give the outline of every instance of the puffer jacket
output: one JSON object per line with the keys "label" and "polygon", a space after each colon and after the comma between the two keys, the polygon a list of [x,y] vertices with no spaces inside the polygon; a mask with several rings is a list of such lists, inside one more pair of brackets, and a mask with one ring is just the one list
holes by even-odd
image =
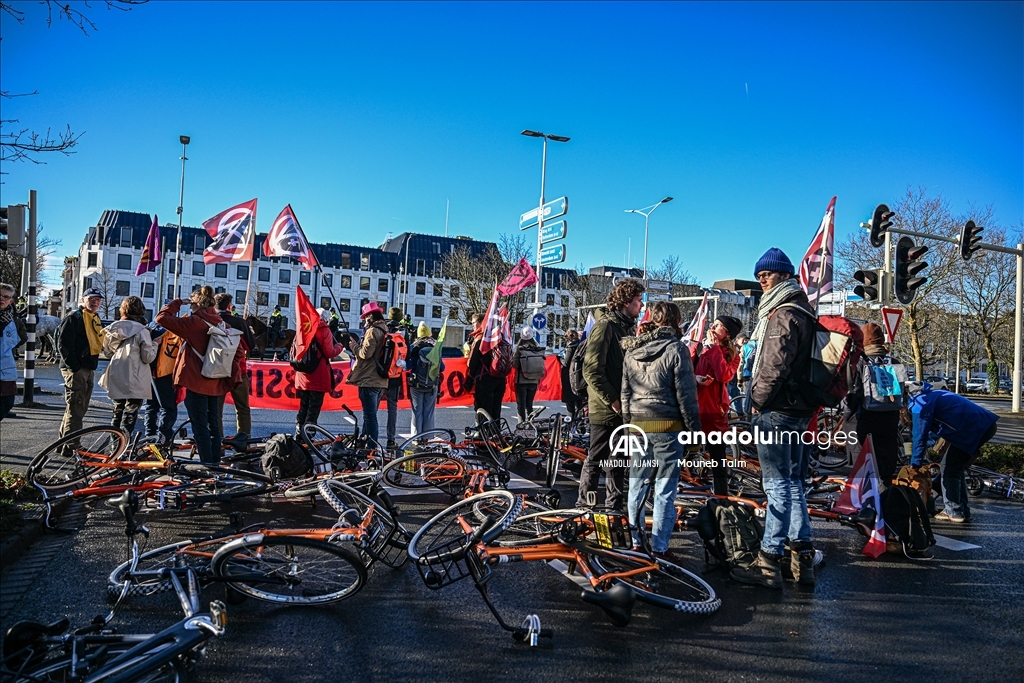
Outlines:
{"label": "puffer jacket", "polygon": [[609,311],[604,307],[595,312],[595,322],[588,337],[585,353],[583,373],[588,389],[589,417],[591,424],[611,426],[618,424],[618,417],[611,408],[611,404],[620,399],[623,374],[623,350],[620,343],[624,338],[635,334],[635,324],[622,313]]}
{"label": "puffer jacket", "polygon": [[625,353],[622,367],[621,398],[624,418],[631,423],[658,421],[682,421],[682,429],[694,432],[701,431],[701,426],[696,383],[688,349],[676,337],[671,327],[659,327],[650,332],[621,340],[620,348]]}
{"label": "puffer jacket", "polygon": [[376,321],[365,332],[359,346],[355,352],[355,363],[345,383],[361,387],[372,388],[387,388],[389,381],[388,377],[382,377],[377,373],[376,358],[381,353],[384,339],[388,332],[388,328],[385,321]]}
{"label": "puffer jacket", "polygon": [[919,464],[924,462],[930,433],[943,438],[954,446],[969,454],[975,454],[982,445],[982,439],[991,426],[999,420],[999,416],[968,399],[948,391],[932,389],[930,384],[925,383],[923,390],[911,398],[910,407],[913,422],[912,435],[913,442],[912,463]]}
{"label": "puffer jacket", "polygon": [[182,338],[185,342],[179,350],[175,365],[173,380],[176,386],[182,386],[195,393],[210,396],[224,396],[245,376],[242,366],[243,354],[240,347],[235,356],[232,377],[213,379],[202,376],[203,357],[208,347],[209,331],[208,323],[212,325],[223,324],[223,320],[213,307],[196,310],[195,314],[181,318],[176,317],[183,301],[176,299],[161,309],[156,318],[156,323]]}
{"label": "puffer jacket", "polygon": [[815,323],[813,312],[805,293],[799,290],[781,303],[793,304],[803,310],[796,310],[789,306],[778,306],[772,311],[764,337],[756,352],[760,359],[755,361],[756,373],[752,378],[751,391],[751,404],[760,412],[779,412],[796,417],[811,417],[819,406],[811,404],[802,397],[798,384],[807,374]]}
{"label": "puffer jacket", "polygon": [[739,352],[731,361],[726,361],[723,347],[717,345],[705,348],[698,359],[695,371],[696,375],[710,376],[712,380],[708,383],[698,385],[698,400],[700,411],[701,423],[705,432],[723,432],[729,429],[728,418],[730,406],[730,400],[726,386],[735,376],[741,360]]}
{"label": "puffer jacket", "polygon": [[321,353],[322,360],[313,372],[307,373],[295,371],[295,388],[300,391],[329,392],[333,390],[333,379],[330,360],[341,353],[345,349],[342,345],[334,342],[333,336],[328,326],[322,324],[318,327],[315,338]]}
{"label": "puffer jacket", "polygon": [[106,327],[103,344],[103,354],[111,358],[98,384],[106,390],[111,400],[132,399],[152,399],[150,363],[156,358],[158,348],[146,326],[134,320],[119,320]]}

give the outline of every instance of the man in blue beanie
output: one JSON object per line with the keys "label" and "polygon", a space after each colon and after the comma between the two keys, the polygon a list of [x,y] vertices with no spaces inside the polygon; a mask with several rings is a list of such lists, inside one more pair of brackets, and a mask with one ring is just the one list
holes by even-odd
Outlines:
{"label": "man in blue beanie", "polygon": [[[756,347],[751,380],[750,399],[752,425],[758,428],[762,440],[770,436],[771,442],[757,445],[767,503],[764,533],[758,558],[750,567],[732,569],[731,575],[738,581],[781,589],[783,575],[804,585],[815,585],[813,562],[815,554],[811,541],[804,486],[809,467],[810,445],[803,444],[801,438],[818,406],[809,404],[801,395],[798,384],[807,375],[813,334],[814,314],[807,297],[794,278],[795,268],[785,253],[773,246],[757,261],[754,273],[764,292],[758,310],[758,321],[751,338]],[[791,553],[786,557],[787,538]]]}

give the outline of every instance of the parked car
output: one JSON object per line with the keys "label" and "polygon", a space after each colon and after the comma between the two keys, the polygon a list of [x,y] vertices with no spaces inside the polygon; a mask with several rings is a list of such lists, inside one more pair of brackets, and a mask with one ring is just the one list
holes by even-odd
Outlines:
{"label": "parked car", "polygon": [[988,378],[973,378],[964,385],[965,392],[970,393],[989,393]]}

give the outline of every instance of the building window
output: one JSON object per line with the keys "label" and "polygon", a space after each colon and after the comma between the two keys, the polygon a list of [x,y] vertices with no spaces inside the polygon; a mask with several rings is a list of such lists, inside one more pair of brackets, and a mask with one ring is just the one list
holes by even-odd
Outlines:
{"label": "building window", "polygon": [[93,278],[91,277],[85,277],[83,283],[83,290],[88,289],[93,287]]}
{"label": "building window", "polygon": [[279,271],[279,283],[290,283],[291,270],[283,269]]}
{"label": "building window", "polygon": [[350,312],[350,300],[346,299],[343,299],[338,302],[339,306],[339,311],[344,312]]}
{"label": "building window", "polygon": [[174,288],[173,284],[168,284],[167,287],[166,299],[170,300],[174,298]]}
{"label": "building window", "polygon": [[333,274],[325,273],[322,278],[322,285],[330,287],[333,286]]}
{"label": "building window", "polygon": [[351,252],[342,252],[341,257],[341,267],[344,269],[351,269]]}
{"label": "building window", "polygon": [[206,235],[196,235],[194,242],[194,251],[204,251],[206,244]]}
{"label": "building window", "polygon": [[457,307],[450,307],[449,312],[449,317],[454,320],[458,318],[459,312],[459,308]]}
{"label": "building window", "polygon": [[425,295],[425,290],[426,286],[424,282],[416,282],[415,293],[418,295]]}
{"label": "building window", "polygon": [[365,254],[361,254],[360,261],[362,271],[363,270],[369,270],[370,266],[370,261],[369,254],[363,253]]}
{"label": "building window", "polygon": [[443,297],[443,285],[439,284],[435,284],[433,287],[433,297]]}
{"label": "building window", "polygon": [[311,279],[310,271],[304,271],[300,271],[299,276],[299,285],[310,285]]}
{"label": "building window", "polygon": [[238,265],[236,271],[236,278],[240,280],[248,280],[249,276],[249,265]]}
{"label": "building window", "polygon": [[236,305],[244,307],[246,299],[246,290],[236,290],[234,300],[234,302]]}
{"label": "building window", "polygon": [[132,229],[125,227],[121,229],[121,233],[120,246],[125,247],[132,247]]}
{"label": "building window", "polygon": [[290,294],[278,294],[278,305],[284,308],[289,308],[289,302]]}
{"label": "building window", "polygon": [[219,286],[215,288],[215,294],[226,293],[226,288],[222,286]]}
{"label": "building window", "polygon": [[97,253],[89,253],[87,259],[87,267],[97,267]]}
{"label": "building window", "polygon": [[425,260],[421,259],[417,259],[416,264],[416,276],[425,276]]}
{"label": "building window", "polygon": [[388,280],[383,278],[378,280],[378,291],[383,292],[388,292]]}
{"label": "building window", "polygon": [[554,306],[555,302],[555,295],[550,293],[545,295],[546,305],[550,306]]}
{"label": "building window", "polygon": [[262,282],[270,282],[271,270],[269,267],[260,267],[258,270],[258,280]]}
{"label": "building window", "polygon": [[363,306],[364,306],[369,303],[369,299],[364,297],[360,301],[360,311]]}
{"label": "building window", "polygon": [[450,289],[450,295],[453,300],[459,299],[460,295],[460,290],[458,286],[452,285]]}
{"label": "building window", "polygon": [[256,305],[261,306],[269,306],[269,292],[256,291]]}
{"label": "building window", "polygon": [[565,295],[561,295],[561,305],[564,309],[569,307],[569,297]]}
{"label": "building window", "polygon": [[362,291],[370,291],[370,277],[360,277],[359,282],[359,289]]}
{"label": "building window", "polygon": [[545,288],[554,288],[554,273],[549,271],[544,273],[545,282],[544,285]]}
{"label": "building window", "polygon": [[436,242],[432,242],[433,253],[438,254],[442,253],[441,252],[441,248],[440,243]]}
{"label": "building window", "polygon": [[198,291],[204,286],[200,283],[196,283],[192,285],[192,287],[191,291],[194,292]]}
{"label": "building window", "polygon": [[431,317],[435,319],[440,319],[442,316],[442,307],[438,305],[434,305],[436,306],[432,306],[432,310]]}
{"label": "building window", "polygon": [[352,285],[352,277],[348,275],[341,275],[341,287],[345,289],[351,289]]}
{"label": "building window", "polygon": [[143,283],[142,290],[142,298],[153,298],[154,294],[154,283]]}
{"label": "building window", "polygon": [[422,318],[424,315],[424,304],[416,304],[414,308],[414,315],[419,318]]}
{"label": "building window", "polygon": [[407,292],[407,280],[403,279],[400,283],[400,286],[399,293],[404,294],[408,293]]}
{"label": "building window", "polygon": [[151,321],[154,319],[153,310],[154,309],[146,308],[144,309],[145,313],[144,314],[147,320]]}
{"label": "building window", "polygon": [[131,270],[132,262],[132,254],[118,254],[117,261],[117,268],[121,270]]}
{"label": "building window", "polygon": [[195,276],[205,276],[205,264],[203,261],[199,260],[192,263],[192,274]]}
{"label": "building window", "polygon": [[442,277],[442,273],[441,262],[434,260],[433,263],[433,268],[432,272],[433,276],[438,277]]}
{"label": "building window", "polygon": [[227,278],[227,263],[219,263],[215,265],[215,274],[214,274],[216,278]]}

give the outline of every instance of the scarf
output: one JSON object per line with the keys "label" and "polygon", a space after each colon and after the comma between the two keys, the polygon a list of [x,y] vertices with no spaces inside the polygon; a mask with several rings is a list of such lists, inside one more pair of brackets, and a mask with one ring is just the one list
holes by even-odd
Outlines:
{"label": "scarf", "polygon": [[90,350],[90,355],[97,356],[101,354],[104,334],[99,316],[95,313],[83,308],[82,313],[85,330]]}
{"label": "scarf", "polygon": [[752,376],[757,376],[763,355],[761,351],[770,315],[776,308],[801,290],[796,279],[789,278],[766,292],[762,298],[758,310],[758,321],[752,335],[752,341],[756,343],[757,352],[755,354]]}
{"label": "scarf", "polygon": [[0,333],[14,320],[14,306],[8,306],[7,308],[0,310]]}
{"label": "scarf", "polygon": [[866,345],[864,348],[864,355],[873,356],[886,356],[888,352],[887,351],[884,345],[878,344],[871,345]]}

